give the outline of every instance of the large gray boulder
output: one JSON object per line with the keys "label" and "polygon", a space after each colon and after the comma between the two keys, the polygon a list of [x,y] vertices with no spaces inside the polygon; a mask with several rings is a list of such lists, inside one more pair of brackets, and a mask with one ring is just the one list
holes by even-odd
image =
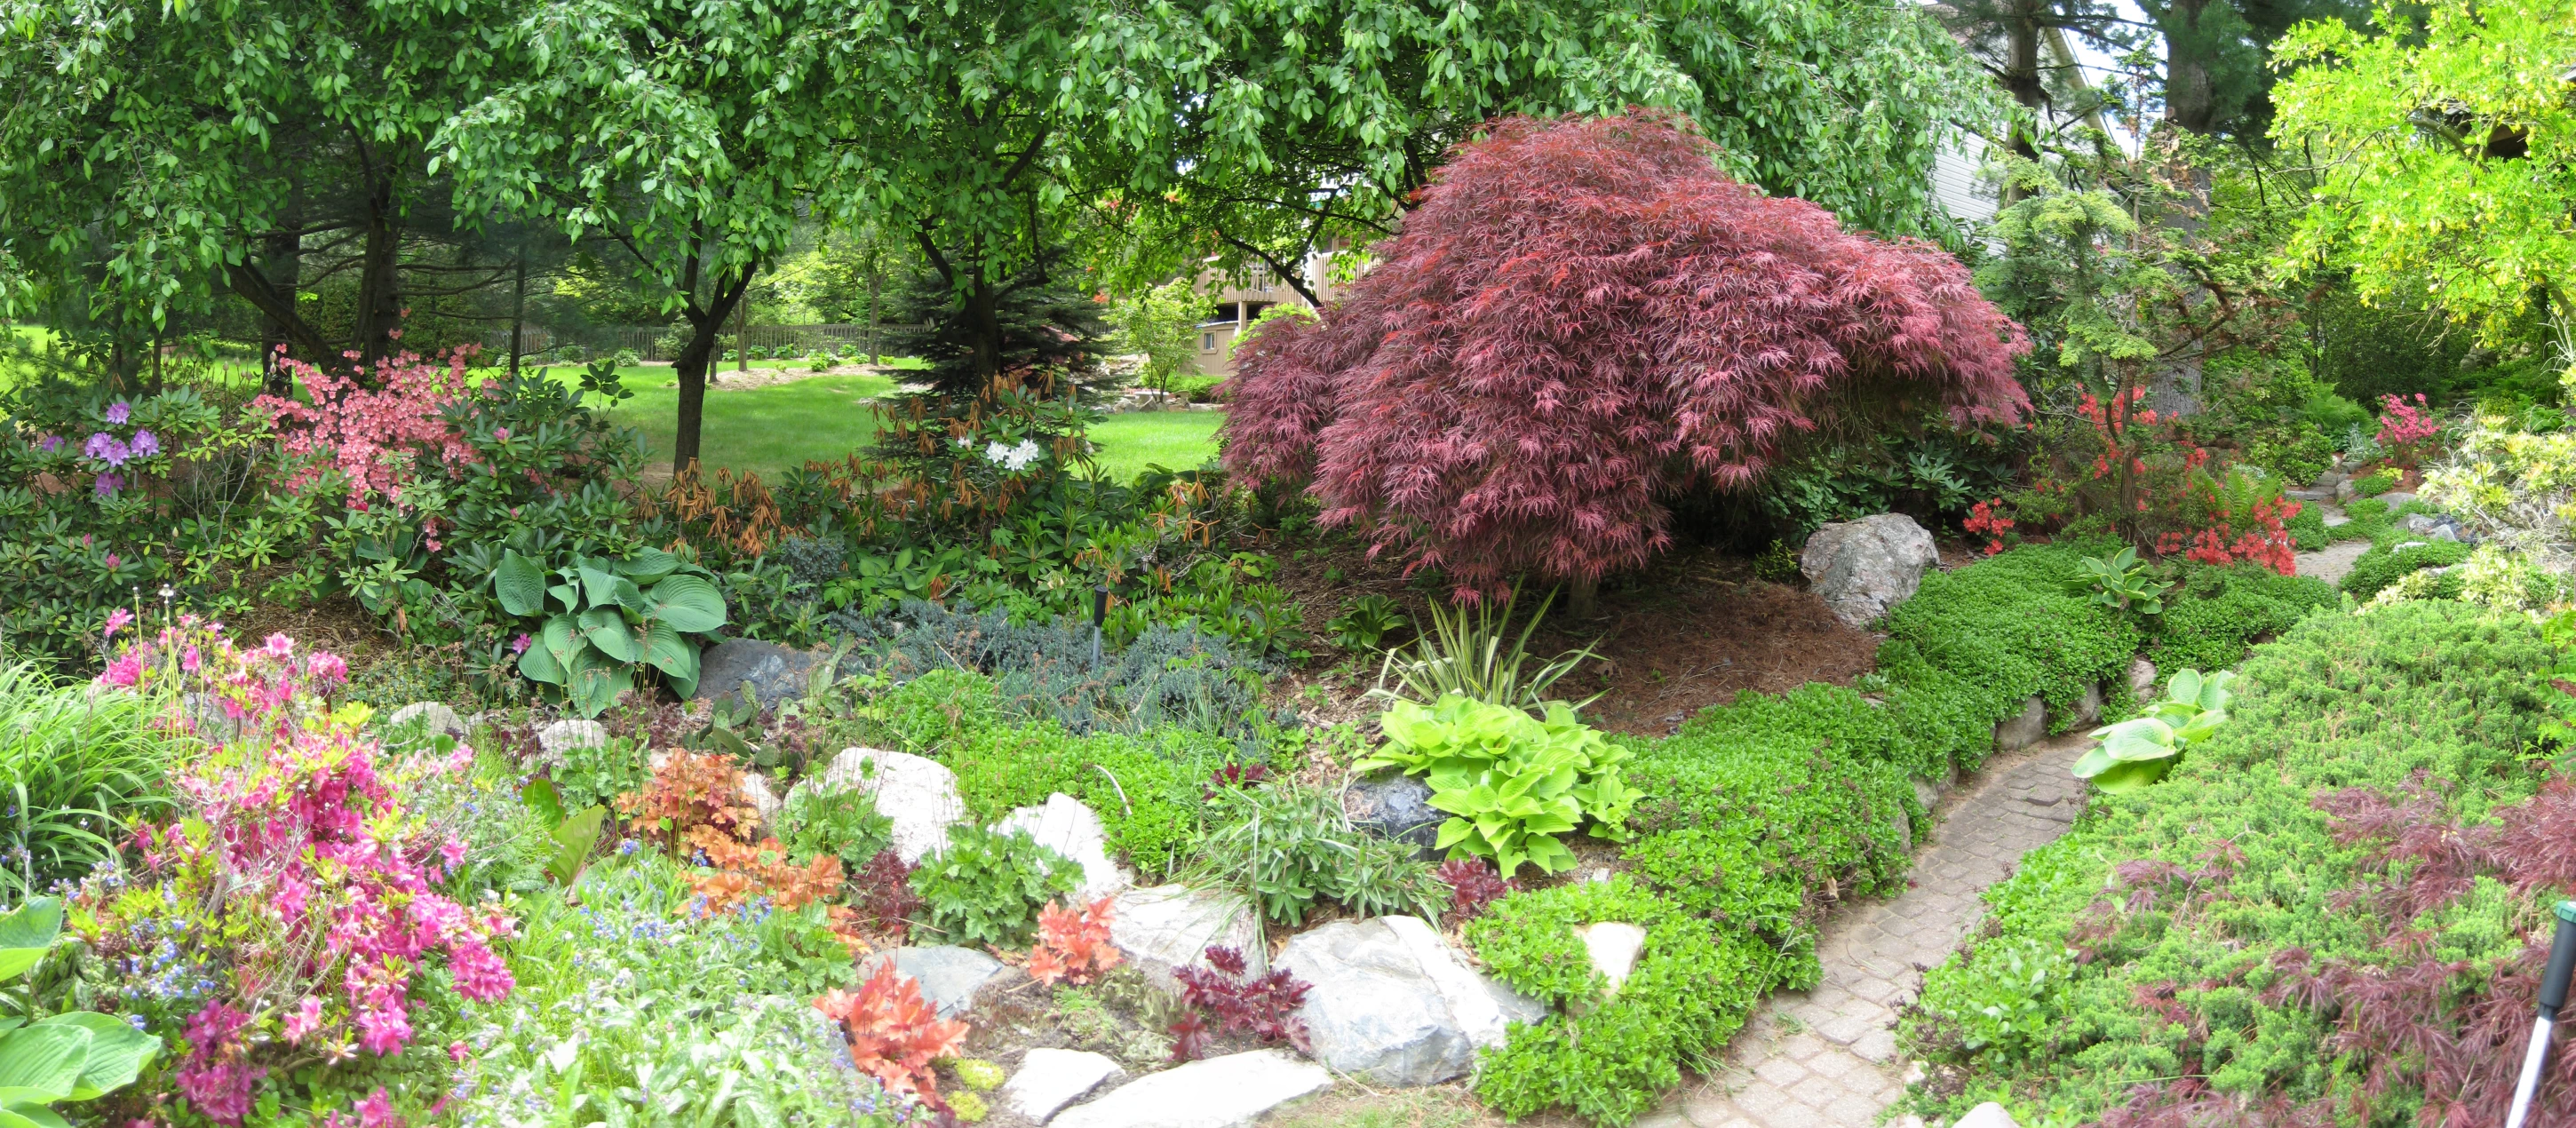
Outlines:
{"label": "large gray boulder", "polygon": [[1025,832],[1038,844],[1078,862],[1085,874],[1079,894],[1087,900],[1114,895],[1132,883],[1107,854],[1104,830],[1097,814],[1080,801],[1061,793],[1051,793],[1045,805],[1016,808],[994,826],[1000,832]]}
{"label": "large gray boulder", "polygon": [[1208,966],[1204,953],[1209,946],[1229,947],[1243,953],[1249,975],[1266,974],[1268,956],[1252,906],[1239,895],[1173,885],[1125,890],[1113,903],[1111,942],[1148,982],[1168,993],[1179,994],[1181,987],[1174,973],[1181,966]]}
{"label": "large gray boulder", "polygon": [[1439,1083],[1471,1072],[1478,1048],[1502,1043],[1510,1021],[1534,1022],[1545,1016],[1545,1008],[1473,973],[1427,923],[1412,917],[1388,917],[1369,920],[1334,922],[1297,936],[1284,949],[1277,966],[1311,985],[1300,1011],[1315,1058],[1333,1069],[1380,1085],[1415,1086]]}
{"label": "large gray boulder", "polygon": [[547,725],[538,731],[537,738],[542,752],[554,762],[559,762],[566,751],[576,748],[604,748],[611,739],[605,726],[594,720],[575,718],[566,718]]}
{"label": "large gray boulder", "polygon": [[1931,535],[1909,516],[1883,513],[1857,521],[1826,524],[1810,537],[1800,556],[1800,567],[1814,591],[1840,620],[1856,629],[1864,628],[1890,608],[1915,594],[1924,571],[1938,565],[1939,555]]}
{"label": "large gray boulder", "polygon": [[1333,1077],[1327,1070],[1286,1051],[1273,1049],[1234,1054],[1193,1062],[1132,1081],[1097,1100],[1064,1111],[1051,1122],[1054,1128],[1245,1128],[1280,1104],[1332,1087]]}
{"label": "large gray boulder", "polygon": [[861,982],[872,976],[890,960],[898,976],[916,981],[924,1000],[933,1004],[942,1018],[954,1018],[970,1010],[975,992],[1002,970],[1003,965],[991,956],[962,947],[945,945],[921,947],[903,947],[868,957],[860,963]]}
{"label": "large gray boulder", "polygon": [[466,723],[453,709],[442,703],[430,701],[409,703],[393,711],[387,719],[388,727],[398,728],[417,720],[421,722],[426,732],[432,735],[444,734],[460,738],[467,734]]}
{"label": "large gray boulder", "polygon": [[855,787],[873,796],[877,812],[891,820],[892,848],[905,863],[915,863],[945,845],[949,828],[965,818],[966,813],[953,771],[935,761],[910,754],[855,747],[845,749],[832,760],[819,779],[796,784],[797,789],[820,786],[827,794]]}
{"label": "large gray boulder", "polygon": [[766,707],[805,696],[816,666],[829,659],[829,653],[802,651],[774,643],[745,639],[727,639],[706,650],[701,657],[701,674],[691,700],[710,700],[718,697],[737,696],[748,681],[757,704]]}

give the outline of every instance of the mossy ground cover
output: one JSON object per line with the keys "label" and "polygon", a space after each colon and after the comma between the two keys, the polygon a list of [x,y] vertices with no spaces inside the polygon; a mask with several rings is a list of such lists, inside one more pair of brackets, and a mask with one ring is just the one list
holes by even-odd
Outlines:
{"label": "mossy ground cover", "polygon": [[[2311,616],[2246,659],[2231,723],[2157,786],[2125,796],[2095,796],[2072,833],[2026,857],[2014,877],[1988,891],[1989,922],[1951,962],[1933,971],[1902,1032],[1910,1053],[1937,1065],[1916,1101],[1927,1115],[1957,1115],[1981,1100],[2001,1099],[2025,1125],[2079,1124],[2122,1109],[2134,1124],[2179,1125],[2222,1108],[2268,1108],[2299,1123],[2412,1124],[2425,1100],[2484,1100],[2470,1079],[2427,1075],[2457,1048],[2495,976],[2519,958],[2547,897],[2516,893],[2471,859],[2482,823],[2523,810],[2550,771],[2528,756],[2551,691],[2543,675],[2558,659],[2529,620],[2448,601],[2413,601],[2365,613]],[[2459,848],[2408,854],[2400,843],[2411,826]],[[2418,879],[2430,868],[2460,870],[2447,889],[2428,890]],[[2403,805],[2402,817],[2365,818]]]}

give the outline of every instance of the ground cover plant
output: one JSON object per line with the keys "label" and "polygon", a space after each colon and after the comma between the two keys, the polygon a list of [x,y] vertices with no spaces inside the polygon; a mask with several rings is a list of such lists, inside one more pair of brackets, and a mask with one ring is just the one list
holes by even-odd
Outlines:
{"label": "ground cover plant", "polygon": [[[1988,892],[1989,924],[1928,982],[1903,1027],[1907,1046],[1936,1064],[1914,1099],[1929,1114],[2000,1098],[2022,1119],[2175,1124],[2228,1107],[2265,1107],[2282,1116],[2394,1123],[2500,1115],[2540,953],[2534,938],[2562,878],[2541,830],[2563,791],[2539,727],[2558,694],[2544,679],[2565,659],[2528,618],[2438,599],[2309,618],[2247,657],[2229,720],[2155,787],[2097,799],[2069,836],[2028,855],[2016,875]],[[2569,1098],[2543,1090],[2551,1110]]]}

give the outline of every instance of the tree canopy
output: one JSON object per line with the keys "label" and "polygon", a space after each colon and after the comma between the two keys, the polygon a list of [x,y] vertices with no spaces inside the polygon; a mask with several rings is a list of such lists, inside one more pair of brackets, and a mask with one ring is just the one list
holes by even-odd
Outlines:
{"label": "tree canopy", "polygon": [[1378,262],[1318,324],[1286,319],[1261,329],[1239,348],[1225,458],[1231,470],[1310,484],[1329,523],[1365,526],[1377,551],[1397,550],[1414,566],[1440,566],[1469,594],[1524,570],[1575,582],[1580,597],[1605,574],[1638,568],[1667,545],[1668,501],[1689,490],[1750,490],[1794,437],[1845,417],[1900,418],[1938,409],[1960,426],[2018,421],[2027,402],[2012,372],[2026,346],[2019,329],[1976,292],[1960,262],[1930,243],[1847,234],[1831,214],[1805,201],[1767,196],[1719,171],[1711,142],[1667,115],[1642,113],[1604,120],[1503,120],[1439,171]]}

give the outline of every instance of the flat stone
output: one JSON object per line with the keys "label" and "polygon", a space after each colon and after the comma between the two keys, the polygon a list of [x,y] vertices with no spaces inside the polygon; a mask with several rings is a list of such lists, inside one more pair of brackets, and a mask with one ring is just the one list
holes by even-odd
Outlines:
{"label": "flat stone", "polygon": [[1951,1128],[2019,1128],[2017,1123],[2003,1106],[1996,1102],[1989,1101],[1977,1106],[1953,1124]]}
{"label": "flat stone", "polygon": [[2434,528],[2427,534],[2431,540],[2457,542],[2460,538],[2455,528],[2448,525],[2441,525]]}
{"label": "flat stone", "polygon": [[2325,502],[2334,500],[2336,491],[2330,486],[2323,488],[2290,489],[2283,491],[2285,497],[2302,502]]}
{"label": "flat stone", "polygon": [[1330,1088],[1334,1082],[1329,1071],[1284,1050],[1269,1049],[1206,1059],[1145,1076],[1121,1087],[1096,1100],[1063,1111],[1051,1123],[1059,1128],[1247,1128],[1261,1115],[1285,1102]]}
{"label": "flat stone", "polygon": [[1428,805],[1433,790],[1422,779],[1392,772],[1375,779],[1354,782],[1344,794],[1345,811],[1355,827],[1381,837],[1412,844],[1420,856],[1429,857],[1434,851],[1440,827],[1450,815]]}
{"label": "flat stone", "polygon": [[1017,1070],[999,1090],[1004,1108],[1042,1124],[1068,1104],[1089,1094],[1104,1082],[1124,1072],[1116,1061],[1098,1053],[1048,1048],[1035,1048],[1027,1050]]}
{"label": "flat stone", "polygon": [[1039,844],[1077,862],[1085,873],[1079,895],[1088,900],[1114,895],[1133,883],[1113,862],[1106,851],[1105,834],[1097,814],[1080,801],[1062,793],[1052,793],[1044,805],[1016,808],[995,825],[997,832],[1026,831]]}
{"label": "flat stone", "polygon": [[610,738],[606,728],[597,721],[577,718],[567,718],[542,727],[537,735],[541,750],[549,756],[558,758],[569,749],[606,747]]}
{"label": "flat stone", "polygon": [[1995,749],[1999,752],[2012,752],[2028,747],[2045,737],[2047,726],[2046,701],[2035,694],[2026,700],[2020,713],[1997,724],[1994,737]]}
{"label": "flat stone", "polygon": [[739,791],[745,803],[755,810],[760,827],[775,828],[783,805],[768,779],[757,772],[747,771],[742,773]]}
{"label": "flat stone", "polygon": [[954,1018],[971,1010],[974,995],[981,986],[1003,970],[1001,962],[986,954],[956,946],[944,946],[904,947],[871,956],[860,962],[860,981],[872,976],[890,958],[898,975],[918,982],[923,999],[934,1004],[942,1018]]}
{"label": "flat stone", "polygon": [[[945,846],[949,828],[965,818],[966,813],[953,771],[935,761],[915,755],[864,748],[846,748],[831,761],[818,783],[827,793],[855,787],[874,796],[877,811],[891,821],[892,848],[904,862],[913,863]],[[817,786],[812,780],[797,787]]]}
{"label": "flat stone", "polygon": [[428,733],[464,737],[467,732],[467,725],[451,707],[439,702],[424,701],[407,704],[393,711],[386,721],[389,727],[400,727],[418,720],[424,724]]}
{"label": "flat stone", "polygon": [[2392,491],[2378,495],[2376,499],[2382,502],[2392,511],[2403,505],[2417,500],[2417,496],[2413,492],[2397,491]]}
{"label": "flat stone", "polygon": [[828,657],[828,653],[796,650],[779,644],[747,639],[727,639],[706,650],[701,658],[701,675],[690,700],[707,700],[727,696],[738,697],[748,681],[757,704],[765,707],[806,696],[814,669]]}
{"label": "flat stone", "polygon": [[1269,957],[1251,905],[1238,895],[1173,885],[1129,889],[1117,896],[1110,927],[1112,943],[1155,987],[1177,995],[1182,988],[1173,973],[1181,966],[1208,966],[1204,953],[1209,946],[1232,947],[1243,954],[1249,975],[1266,974]]}
{"label": "flat stone", "polygon": [[1812,589],[1844,624],[1860,630],[1915,592],[1925,571],[1939,564],[1939,553],[1930,534],[1910,516],[1890,513],[1851,522],[1827,523],[1809,538],[1800,554],[1800,566]]}
{"label": "flat stone", "polygon": [[[1501,1041],[1507,1004],[1513,1017],[1532,1022],[1544,1013],[1538,1005],[1486,984],[1447,953],[1426,922],[1408,917],[1332,922],[1291,939],[1277,965],[1311,987],[1299,1011],[1314,1057],[1338,1072],[1388,1086],[1425,1086],[1465,1075],[1473,1068],[1477,1048]],[[1398,919],[1408,923],[1402,934],[1390,924]],[[1468,1022],[1482,1028],[1471,1035]]]}

